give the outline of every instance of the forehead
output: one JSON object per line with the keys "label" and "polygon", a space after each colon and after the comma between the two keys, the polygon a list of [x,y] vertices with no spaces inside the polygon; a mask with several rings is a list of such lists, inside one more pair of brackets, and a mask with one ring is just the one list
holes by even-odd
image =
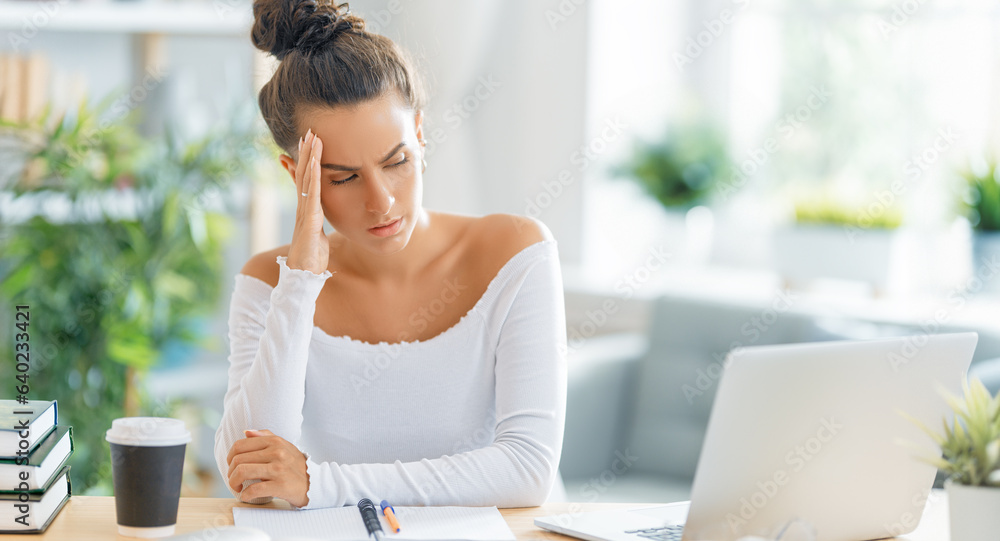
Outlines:
{"label": "forehead", "polygon": [[401,142],[410,140],[415,132],[414,113],[410,111],[397,100],[389,96],[347,107],[311,109],[303,112],[300,127],[302,134],[311,128],[324,143],[323,156],[332,159],[337,157],[354,158],[361,156],[373,158],[380,158],[389,150]]}

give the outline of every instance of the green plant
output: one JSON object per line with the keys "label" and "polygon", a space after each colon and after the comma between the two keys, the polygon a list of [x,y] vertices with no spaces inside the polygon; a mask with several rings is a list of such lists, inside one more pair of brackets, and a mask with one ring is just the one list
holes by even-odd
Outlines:
{"label": "green plant", "polygon": [[[77,449],[71,459],[74,493],[111,494],[110,455],[104,435],[114,418],[129,415],[169,415],[173,404],[153,404],[138,385],[143,374],[162,360],[161,352],[175,344],[217,347],[204,336],[200,320],[214,312],[221,290],[223,244],[231,226],[224,209],[211,208],[209,194],[246,175],[258,156],[249,115],[238,115],[200,141],[181,143],[169,125],[163,138],[145,138],[136,133],[136,114],[107,122],[109,99],[92,107],[83,103],[75,114],[54,118],[49,107],[36,120],[25,123],[0,122],[0,133],[7,159],[0,161],[1,186],[14,198],[12,208],[30,207],[40,200],[64,199],[72,211],[61,220],[39,212],[21,221],[0,214],[0,296],[4,310],[11,314],[15,305],[28,306],[30,359],[28,398],[59,401],[60,424],[73,425]],[[15,377],[11,329],[0,327],[0,381],[6,386],[0,396],[13,398]],[[134,213],[114,210],[107,200],[130,200],[136,204]]]}
{"label": "green plant", "polygon": [[1000,231],[1000,172],[995,161],[991,161],[976,170],[971,168],[964,171],[961,175],[965,183],[963,196],[960,200],[960,205],[962,212],[969,220],[975,230],[983,232],[995,232]]}
{"label": "green plant", "polygon": [[973,378],[971,383],[963,382],[964,397],[959,398],[945,392],[945,397],[956,416],[950,425],[945,418],[942,433],[935,432],[911,417],[910,419],[923,429],[940,447],[941,457],[924,457],[923,460],[937,467],[955,483],[974,486],[1000,486],[1000,395],[991,397],[989,392],[979,380]]}
{"label": "green plant", "polygon": [[899,227],[902,221],[902,214],[894,207],[877,206],[878,212],[874,213],[868,211],[866,207],[848,204],[831,197],[821,196],[816,196],[809,198],[798,198],[794,204],[796,222],[802,224],[818,224],[852,226],[862,228],[885,229],[893,229]]}
{"label": "green plant", "polygon": [[633,146],[631,156],[622,163],[612,168],[612,174],[626,176],[636,181],[665,207],[688,207],[705,202],[718,182],[730,174],[731,169],[723,138],[718,131],[704,124],[684,124],[657,141],[651,142],[638,141]]}

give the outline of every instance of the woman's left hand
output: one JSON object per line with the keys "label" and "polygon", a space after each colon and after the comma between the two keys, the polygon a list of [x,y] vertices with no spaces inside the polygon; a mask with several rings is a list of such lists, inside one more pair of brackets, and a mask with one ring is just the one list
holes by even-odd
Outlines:
{"label": "woman's left hand", "polygon": [[307,472],[306,455],[291,443],[267,430],[245,430],[247,438],[234,442],[227,457],[229,486],[238,493],[246,480],[261,480],[246,487],[240,495],[241,501],[247,502],[259,497],[269,496],[283,499],[295,506],[304,508],[308,503],[309,478]]}

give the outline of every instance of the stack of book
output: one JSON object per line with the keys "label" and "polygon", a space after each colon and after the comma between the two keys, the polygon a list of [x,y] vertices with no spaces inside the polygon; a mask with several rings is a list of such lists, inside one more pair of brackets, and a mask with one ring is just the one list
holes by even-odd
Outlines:
{"label": "stack of book", "polygon": [[13,400],[0,400],[0,533],[41,532],[45,530],[71,496],[70,466],[66,465],[74,449],[71,426],[58,426],[58,410],[56,401],[27,400],[23,403]]}
{"label": "stack of book", "polygon": [[86,98],[86,83],[82,72],[55,68],[49,58],[38,50],[23,54],[0,52],[0,119],[17,122],[35,121],[47,103],[54,108],[54,118],[58,119],[64,113],[74,114],[75,110]]}

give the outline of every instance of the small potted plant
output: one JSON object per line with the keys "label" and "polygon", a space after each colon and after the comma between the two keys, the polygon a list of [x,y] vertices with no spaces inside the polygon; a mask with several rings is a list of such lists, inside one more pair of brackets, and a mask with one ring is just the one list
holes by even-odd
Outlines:
{"label": "small potted plant", "polygon": [[[680,239],[679,245],[696,260],[706,258],[710,251],[713,223],[712,212],[707,206],[721,181],[729,177],[731,166],[723,134],[706,120],[683,120],[675,123],[660,137],[652,141],[633,141],[629,157],[611,167],[610,173],[615,177],[630,179],[639,185],[645,194],[659,202],[663,209],[670,228],[677,230],[664,232],[667,238]],[[698,250],[691,250],[690,246],[699,246]]]}
{"label": "small potted plant", "polygon": [[1000,395],[993,397],[978,379],[972,378],[971,382],[963,383],[964,394],[962,398],[946,395],[946,399],[956,415],[951,424],[944,420],[942,434],[916,422],[937,444],[941,453],[941,457],[926,457],[922,459],[940,469],[947,477],[944,485],[948,496],[951,534],[951,539],[965,541],[995,541],[1000,533],[1000,463]]}
{"label": "small potted plant", "polygon": [[791,285],[804,284],[816,279],[829,278],[869,283],[877,295],[885,292],[902,257],[903,244],[897,230],[902,222],[902,214],[897,205],[874,202],[853,202],[830,192],[814,192],[793,196],[794,224],[775,229],[772,248],[774,269]]}
{"label": "small potted plant", "polygon": [[614,169],[615,173],[632,178],[640,184],[648,194],[656,199],[667,209],[687,209],[705,202],[714,189],[718,181],[726,175],[730,167],[722,136],[716,130],[705,124],[683,124],[667,132],[663,138],[651,142],[641,141],[634,144],[631,156],[627,161]]}
{"label": "small potted plant", "polygon": [[[976,159],[972,161],[969,168],[961,173],[963,181],[963,194],[960,200],[961,211],[969,221],[973,229],[973,270],[977,269],[1000,254],[1000,171],[995,160]],[[1000,279],[988,280],[984,290],[1000,294]]]}

